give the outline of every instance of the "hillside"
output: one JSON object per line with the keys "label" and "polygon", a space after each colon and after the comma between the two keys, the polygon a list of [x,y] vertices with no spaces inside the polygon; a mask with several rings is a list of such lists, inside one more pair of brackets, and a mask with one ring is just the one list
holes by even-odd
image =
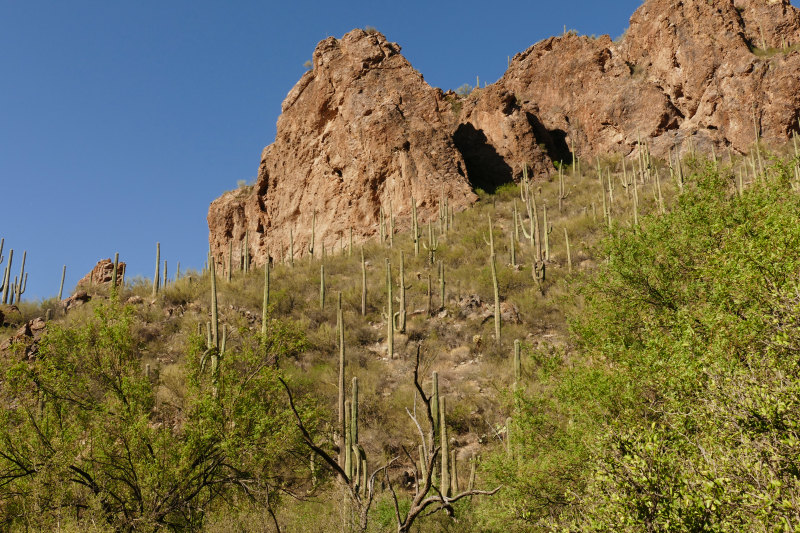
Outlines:
{"label": "hillside", "polygon": [[393,44],[373,28],[320,42],[311,67],[285,99],[275,141],[263,150],[257,182],[226,193],[209,206],[209,257],[203,269],[170,270],[155,247],[156,279],[125,276],[126,254],[101,262],[61,299],[25,300],[25,254],[0,250],[0,526],[5,531],[390,532],[527,532],[796,531],[800,526],[800,321],[800,156],[797,133],[800,14],[785,0],[729,2],[647,0],[633,15],[629,31],[617,42],[565,32],[515,55],[501,81],[460,94],[430,87]]}

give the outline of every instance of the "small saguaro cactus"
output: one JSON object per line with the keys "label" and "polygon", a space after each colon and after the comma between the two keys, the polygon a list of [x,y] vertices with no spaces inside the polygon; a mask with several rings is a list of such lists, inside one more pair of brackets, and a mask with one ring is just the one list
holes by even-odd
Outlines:
{"label": "small saguaro cactus", "polygon": [[312,227],[311,240],[308,248],[310,256],[310,260],[314,261],[313,260],[314,253],[315,249],[315,229],[316,211],[314,211],[312,217]]}
{"label": "small saguaro cactus", "polygon": [[159,289],[159,282],[161,262],[160,261],[160,241],[157,245],[157,257],[155,274],[153,284],[153,297],[156,297]]}
{"label": "small saguaro cactus", "polygon": [[446,283],[445,285],[444,266],[442,260],[440,260],[439,263],[440,292],[440,297],[441,309],[444,309],[446,304],[445,295],[445,291]]}
{"label": "small saguaro cactus", "polygon": [[168,278],[167,261],[165,259],[164,263],[164,266],[162,282],[162,287],[166,288],[168,282]]}
{"label": "small saguaro cactus", "polygon": [[568,273],[572,274],[572,263],[570,247],[568,233],[567,228],[564,228],[565,241],[566,247],[568,266]]}
{"label": "small saguaro cactus", "polygon": [[265,335],[267,331],[267,323],[269,304],[270,279],[269,270],[269,253],[267,253],[267,260],[264,266],[264,285],[262,309],[262,322],[261,331],[262,335]]}
{"label": "small saguaro cactus", "polygon": [[548,228],[547,213],[547,206],[546,203],[543,207],[543,217],[544,221],[543,226],[544,226],[543,230],[545,247],[545,253],[544,258],[548,261],[550,260],[550,256],[549,235],[554,230],[551,223]]}
{"label": "small saguaro cactus", "polygon": [[558,196],[559,206],[559,213],[562,213],[563,207],[563,203],[571,193],[572,189],[566,192],[565,182],[564,184],[563,166],[561,164],[559,167],[559,192]]}
{"label": "small saguaro cactus", "polygon": [[421,236],[419,229],[417,217],[416,204],[414,197],[412,195],[411,199],[412,209],[412,239],[414,246],[415,257],[419,255],[419,247]]}
{"label": "small saguaro cactus", "polygon": [[544,284],[545,280],[546,266],[544,261],[536,261],[532,268],[532,275],[535,282],[541,294],[544,295]]}
{"label": "small saguaro cactus", "polygon": [[324,309],[325,299],[325,278],[324,263],[320,267],[320,309]]}
{"label": "small saguaro cactus", "polygon": [[16,284],[16,297],[15,301],[19,304],[21,301],[21,297],[25,290],[28,276],[25,272],[25,267],[27,251],[24,251],[20,273],[19,280]]}
{"label": "small saguaro cactus", "polygon": [[435,264],[435,254],[439,247],[439,242],[433,230],[431,221],[429,221],[428,226],[428,246],[423,242],[423,246],[430,254],[430,264],[433,265]]}
{"label": "small saguaro cactus", "polygon": [[380,244],[383,245],[386,239],[386,228],[384,211],[383,206],[380,206],[379,217],[379,224]]}
{"label": "small saguaro cactus", "polygon": [[518,389],[521,376],[521,359],[520,355],[521,349],[519,340],[515,338],[514,345],[513,367],[514,373],[514,390]]}

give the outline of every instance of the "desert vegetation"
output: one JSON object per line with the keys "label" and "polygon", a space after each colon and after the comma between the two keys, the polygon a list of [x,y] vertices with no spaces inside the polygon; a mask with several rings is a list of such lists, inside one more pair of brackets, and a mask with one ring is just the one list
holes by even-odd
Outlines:
{"label": "desert vegetation", "polygon": [[[755,147],[748,155],[683,153],[658,161],[643,142],[632,159],[613,153],[591,160],[563,161],[549,180],[507,184],[460,213],[442,197],[436,219],[415,221],[410,232],[395,232],[390,206],[385,208],[376,240],[360,244],[343,237],[333,248],[317,241],[312,255],[272,254],[272,264],[257,267],[231,247],[221,272],[213,263],[169,277],[159,256],[155,279],[134,278],[76,287],[92,299],[66,311],[57,298],[3,305],[0,369],[0,519],[5,530],[328,532],[339,531],[795,531],[800,522],[798,392],[800,204],[796,147]],[[47,322],[39,338],[19,331],[39,317]],[[8,252],[3,298],[14,293]]]}

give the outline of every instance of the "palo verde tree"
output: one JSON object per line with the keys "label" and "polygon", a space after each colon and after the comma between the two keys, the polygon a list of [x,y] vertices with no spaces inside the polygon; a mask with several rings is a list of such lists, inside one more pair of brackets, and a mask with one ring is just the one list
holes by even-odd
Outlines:
{"label": "palo verde tree", "polygon": [[[292,455],[299,443],[290,423],[294,414],[287,409],[274,364],[276,357],[304,349],[304,338],[294,327],[268,327],[264,335],[239,332],[240,344],[218,355],[218,386],[213,385],[208,365],[201,365],[202,354],[208,351],[206,339],[196,335],[187,358],[186,387],[180,400],[170,403],[158,401],[159,377],[144,372],[132,332],[133,309],[113,301],[99,305],[85,324],[66,327],[50,323],[35,361],[6,357],[0,363],[3,378],[0,422],[0,521],[9,529],[53,530],[63,517],[105,523],[116,531],[194,530],[201,526],[206,510],[234,492],[242,492],[271,509],[279,487],[290,487],[294,478]],[[303,413],[313,426],[314,413]]]}

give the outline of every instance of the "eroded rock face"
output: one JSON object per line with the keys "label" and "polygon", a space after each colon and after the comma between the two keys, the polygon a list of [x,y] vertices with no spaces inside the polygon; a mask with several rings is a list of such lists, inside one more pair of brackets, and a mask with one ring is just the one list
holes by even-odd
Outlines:
{"label": "eroded rock face", "polygon": [[380,208],[394,212],[397,229],[409,227],[412,196],[416,203],[421,224],[436,215],[442,194],[457,212],[478,199],[469,184],[465,162],[454,143],[439,107],[447,108],[440,91],[433,90],[400,53],[400,46],[387,41],[381,34],[354,30],[339,40],[331,37],[319,43],[313,55],[313,68],[302,77],[283,102],[275,142],[263,150],[256,187],[244,189],[225,194],[211,204],[208,217],[211,251],[219,267],[227,262],[229,238],[234,241],[234,265],[241,256],[245,230],[249,230],[248,244],[253,262],[263,264],[268,256],[281,258],[280,246],[286,251],[293,231],[295,259],[307,253],[311,240],[312,218],[316,212],[315,253],[319,254],[323,245],[329,249],[343,237],[348,243],[351,226],[355,243],[378,234]]}
{"label": "eroded rock face", "polygon": [[[755,140],[754,116],[759,135],[768,142],[786,142],[791,131],[797,129],[797,116],[800,104],[800,52],[788,50],[764,58],[751,52],[750,46],[779,48],[800,43],[800,13],[785,0],[750,0],[734,3],[730,0],[648,0],[633,14],[626,36],[616,44],[607,35],[596,39],[572,34],[547,39],[516,55],[508,71],[496,85],[523,105],[535,105],[539,111],[535,114],[549,134],[556,149],[551,156],[569,161],[572,145],[582,157],[611,152],[632,153],[640,138],[650,142],[652,153],[664,157],[673,147],[705,151],[731,149],[744,152]],[[496,98],[488,90],[482,98]]]}

